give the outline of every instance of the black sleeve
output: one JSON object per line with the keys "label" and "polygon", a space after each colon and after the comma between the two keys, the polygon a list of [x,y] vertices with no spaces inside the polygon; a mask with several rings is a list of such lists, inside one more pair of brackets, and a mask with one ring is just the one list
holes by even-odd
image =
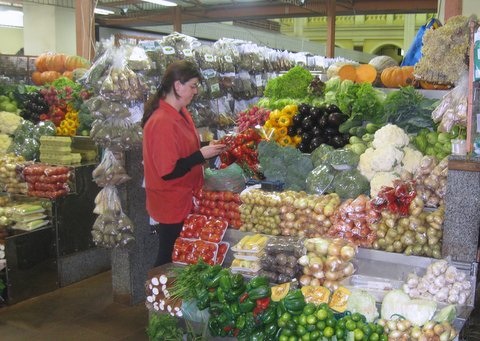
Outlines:
{"label": "black sleeve", "polygon": [[161,178],[164,180],[170,180],[178,178],[183,176],[190,171],[192,167],[198,164],[205,162],[205,160],[200,150],[198,150],[189,156],[185,158],[180,158],[177,162],[174,169],[171,173],[166,175]]}

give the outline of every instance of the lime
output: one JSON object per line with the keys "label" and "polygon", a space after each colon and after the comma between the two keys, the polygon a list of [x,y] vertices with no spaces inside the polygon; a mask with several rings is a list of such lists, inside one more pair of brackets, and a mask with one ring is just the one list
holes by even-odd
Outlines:
{"label": "lime", "polygon": [[327,318],[326,323],[327,326],[331,327],[335,327],[336,325],[336,319],[334,318]]}
{"label": "lime", "polygon": [[363,339],[364,335],[363,331],[361,329],[357,328],[353,331],[354,333],[354,339],[355,341],[359,341]]}
{"label": "lime", "polygon": [[388,341],[388,336],[386,334],[382,334],[380,337],[380,341]]}
{"label": "lime", "polygon": [[277,321],[277,323],[278,327],[282,328],[286,327],[287,323],[287,321],[281,318]]}
{"label": "lime", "polygon": [[307,333],[307,332],[306,328],[302,325],[298,325],[296,329],[296,331],[297,335],[302,336]]}
{"label": "lime", "polygon": [[286,326],[284,327],[291,330],[295,330],[297,325],[293,320],[288,320]]}
{"label": "lime", "polygon": [[311,315],[315,313],[316,307],[313,303],[307,303],[304,308],[303,310],[303,314],[307,315]]}
{"label": "lime", "polygon": [[364,317],[360,313],[356,312],[351,315],[352,320],[356,322],[361,321],[363,321]]}
{"label": "lime", "polygon": [[324,337],[329,338],[333,336],[335,331],[334,330],[332,327],[328,326],[323,330],[323,333]]}
{"label": "lime", "polygon": [[291,314],[287,312],[286,312],[282,314],[280,318],[281,319],[283,319],[287,321],[291,319]]}
{"label": "lime", "polygon": [[288,341],[289,339],[289,337],[285,335],[280,335],[279,340],[280,341]]}
{"label": "lime", "polygon": [[323,321],[327,319],[328,314],[327,310],[321,309],[319,309],[315,314],[316,318],[321,321]]}
{"label": "lime", "polygon": [[366,336],[369,336],[372,332],[372,328],[368,325],[363,325],[363,327],[361,328],[363,332]]}
{"label": "lime", "polygon": [[292,336],[289,337],[288,341],[297,341],[300,339],[298,338],[297,337],[292,335]]}
{"label": "lime", "polygon": [[323,330],[326,326],[326,325],[325,321],[318,321],[316,324],[316,328],[319,330]]}
{"label": "lime", "polygon": [[371,334],[369,338],[370,341],[378,341],[380,339],[378,334],[375,332]]}
{"label": "lime", "polygon": [[307,316],[303,314],[301,314],[298,319],[298,324],[303,326],[307,324]]}
{"label": "lime", "polygon": [[301,340],[306,341],[310,341],[311,339],[310,333],[308,333],[304,334],[301,338]]}
{"label": "lime", "polygon": [[312,331],[316,330],[316,326],[315,325],[311,325],[307,324],[306,327],[306,328],[308,332],[312,332]]}
{"label": "lime", "polygon": [[344,338],[345,334],[345,330],[343,329],[338,329],[337,327],[335,334],[338,340],[339,339]]}
{"label": "lime", "polygon": [[375,327],[375,332],[380,335],[382,335],[384,332],[384,327],[382,325],[378,324],[376,324]]}
{"label": "lime", "polygon": [[347,320],[345,324],[346,329],[350,331],[354,331],[356,329],[356,325],[355,321],[351,320]]}
{"label": "lime", "polygon": [[308,317],[307,315],[306,321],[307,319],[307,324],[313,325],[316,324],[317,320],[318,319],[314,316],[316,315],[309,315]]}

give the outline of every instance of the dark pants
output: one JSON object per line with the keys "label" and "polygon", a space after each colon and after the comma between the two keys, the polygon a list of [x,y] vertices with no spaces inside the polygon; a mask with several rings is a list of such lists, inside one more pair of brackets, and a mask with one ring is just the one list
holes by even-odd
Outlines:
{"label": "dark pants", "polygon": [[172,255],[174,244],[176,239],[179,235],[182,229],[183,224],[184,223],[168,224],[158,224],[152,227],[153,232],[157,234],[159,239],[159,247],[156,261],[154,266],[159,266],[168,263],[172,262]]}

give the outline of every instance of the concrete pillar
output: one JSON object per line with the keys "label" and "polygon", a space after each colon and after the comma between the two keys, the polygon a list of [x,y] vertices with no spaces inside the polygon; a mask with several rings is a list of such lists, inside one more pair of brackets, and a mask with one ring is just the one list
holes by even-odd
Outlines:
{"label": "concrete pillar", "polygon": [[404,53],[408,50],[412,43],[417,32],[416,31],[416,25],[415,14],[405,14],[404,17],[404,34],[403,45],[402,50],[403,48]]}
{"label": "concrete pillar", "polygon": [[24,20],[23,38],[25,55],[38,55],[45,52],[55,52],[76,55],[75,9],[45,5],[39,5],[26,2],[23,4]]}

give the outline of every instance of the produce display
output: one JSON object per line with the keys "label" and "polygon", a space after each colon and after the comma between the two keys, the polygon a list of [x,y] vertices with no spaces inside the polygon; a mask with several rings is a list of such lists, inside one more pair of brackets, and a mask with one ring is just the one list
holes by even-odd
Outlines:
{"label": "produce display", "polygon": [[442,259],[431,263],[427,268],[424,276],[419,276],[415,273],[408,274],[406,282],[403,286],[402,290],[412,298],[417,298],[432,299],[440,303],[465,305],[470,298],[472,291],[472,284],[470,279],[465,272],[460,271],[446,260]]}
{"label": "produce display", "polygon": [[41,164],[32,164],[30,165],[26,165],[22,172],[28,187],[28,195],[36,197],[40,197],[54,199],[67,195],[70,191],[70,187],[69,183],[71,175],[70,168],[63,166],[52,166]]}
{"label": "produce display", "polygon": [[199,201],[194,208],[194,212],[204,215],[221,218],[226,220],[231,228],[239,229],[241,225],[240,216],[240,198],[239,194],[228,191],[223,191],[219,192],[213,191],[202,190],[194,196]]}
{"label": "produce display", "polygon": [[235,273],[240,273],[246,276],[250,276],[252,277],[258,274],[261,267],[261,260],[265,253],[265,247],[270,237],[260,234],[256,234],[252,235],[248,235],[244,237],[235,245],[232,248],[234,258],[231,267],[231,271]]}
{"label": "produce display", "polygon": [[298,263],[298,259],[305,254],[302,241],[297,238],[277,236],[275,237],[270,237],[264,249],[263,255],[261,257],[261,271],[257,274],[267,277],[271,283],[284,283],[289,282],[297,278],[300,272],[301,268]]}
{"label": "produce display", "polygon": [[15,193],[26,194],[28,190],[28,186],[24,180],[21,176],[21,170],[24,166],[26,162],[22,156],[18,156],[9,153],[4,155],[0,157],[0,184],[2,191],[10,193]]}
{"label": "produce display", "polygon": [[34,230],[49,224],[49,218],[46,211],[41,202],[30,202],[32,203],[27,203],[15,205],[11,207],[12,212],[11,219],[16,223],[11,227],[14,229],[28,231]]}
{"label": "produce display", "polygon": [[35,85],[41,85],[52,82],[60,77],[72,78],[72,72],[77,68],[86,69],[90,67],[90,62],[81,56],[69,55],[61,53],[55,53],[47,52],[39,55],[35,60],[35,66],[36,70],[32,74],[32,80]]}
{"label": "produce display", "polygon": [[352,261],[355,256],[356,250],[355,246],[351,243],[342,239],[331,239],[318,237],[305,240],[306,255],[304,255],[297,261],[303,268],[303,273],[299,280],[301,286],[318,286],[322,285],[332,291],[338,289],[342,280],[352,275],[355,271]]}
{"label": "produce display", "polygon": [[268,118],[270,113],[270,110],[263,108],[259,108],[258,106],[254,106],[250,108],[242,111],[237,114],[236,124],[238,132],[242,132],[250,128],[254,128],[258,125],[262,126]]}
{"label": "produce display", "polygon": [[211,265],[218,264],[222,264],[229,246],[229,243],[221,243],[226,230],[228,226],[228,222],[224,219],[195,214],[191,214],[185,220],[180,235],[175,242],[172,254],[172,262],[182,264],[192,264],[197,262],[201,258],[206,263]]}

